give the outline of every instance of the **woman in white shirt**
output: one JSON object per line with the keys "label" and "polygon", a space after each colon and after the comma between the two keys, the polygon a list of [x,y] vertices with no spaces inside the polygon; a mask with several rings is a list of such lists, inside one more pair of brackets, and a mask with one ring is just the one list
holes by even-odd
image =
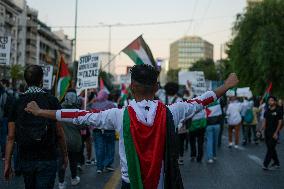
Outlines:
{"label": "woman in white shirt", "polygon": [[227,119],[228,125],[229,125],[228,129],[229,137],[229,147],[230,149],[233,145],[232,140],[233,130],[235,130],[235,148],[238,148],[239,140],[240,127],[242,119],[241,116],[241,108],[242,110],[241,104],[237,99],[237,97],[233,96],[235,97],[230,97],[230,102],[227,109],[226,113],[228,118]]}

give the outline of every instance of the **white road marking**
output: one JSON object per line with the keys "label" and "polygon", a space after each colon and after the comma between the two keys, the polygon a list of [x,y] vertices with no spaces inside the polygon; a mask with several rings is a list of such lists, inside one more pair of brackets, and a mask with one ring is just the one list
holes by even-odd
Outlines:
{"label": "white road marking", "polygon": [[257,164],[261,166],[262,166],[262,159],[257,156],[250,154],[248,154],[248,158],[252,160]]}

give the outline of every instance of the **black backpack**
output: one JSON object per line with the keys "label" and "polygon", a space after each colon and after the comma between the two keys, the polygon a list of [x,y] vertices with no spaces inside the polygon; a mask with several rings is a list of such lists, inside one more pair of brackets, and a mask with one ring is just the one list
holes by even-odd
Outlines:
{"label": "black backpack", "polygon": [[46,93],[30,93],[26,94],[20,95],[20,97],[17,104],[15,126],[16,124],[16,141],[20,148],[26,151],[32,151],[34,152],[56,148],[56,122],[52,120],[41,117],[37,117],[29,113],[24,110],[29,102],[34,101],[38,104],[40,108],[45,109],[52,109],[56,108],[53,101],[51,100],[55,98]]}

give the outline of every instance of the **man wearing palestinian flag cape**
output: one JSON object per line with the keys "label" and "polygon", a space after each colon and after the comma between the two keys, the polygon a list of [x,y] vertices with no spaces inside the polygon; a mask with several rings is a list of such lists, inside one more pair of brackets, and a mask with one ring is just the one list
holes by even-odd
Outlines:
{"label": "man wearing palestinian flag cape", "polygon": [[119,150],[122,178],[122,188],[141,189],[155,189],[160,188],[179,189],[183,188],[183,185],[178,165],[178,151],[176,151],[176,128],[183,119],[190,117],[221,96],[230,88],[234,86],[238,83],[238,79],[235,74],[231,74],[223,86],[219,87],[215,92],[209,91],[194,99],[186,102],[180,102],[167,106],[161,102],[153,99],[158,88],[157,78],[158,74],[155,68],[146,64],[142,64],[133,66],[131,73],[131,83],[130,87],[133,94],[134,98],[126,108],[120,109],[115,108],[97,113],[79,110],[64,109],[55,111],[42,109],[34,102],[29,103],[25,110],[35,115],[68,122],[72,122],[75,124],[89,126],[93,128],[108,129],[115,129],[120,133]]}

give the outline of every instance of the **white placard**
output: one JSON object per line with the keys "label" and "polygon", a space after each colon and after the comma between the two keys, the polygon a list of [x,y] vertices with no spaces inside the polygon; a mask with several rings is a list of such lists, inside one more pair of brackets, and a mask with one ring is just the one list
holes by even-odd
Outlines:
{"label": "white placard", "polygon": [[242,88],[237,88],[237,96],[240,97],[245,97],[249,98],[253,97],[252,93],[249,87],[244,87]]}
{"label": "white placard", "polygon": [[95,54],[90,54],[83,56],[80,57],[78,65],[77,80],[77,91],[81,91],[86,89],[97,88],[98,86],[98,80],[100,64],[99,58],[100,59],[98,55],[94,53]]}
{"label": "white placard", "polygon": [[46,89],[51,90],[53,81],[53,66],[49,65],[44,66],[42,67],[43,69],[44,74],[43,79],[43,88]]}
{"label": "white placard", "polygon": [[193,94],[198,96],[202,94],[207,91],[206,86],[204,74],[204,72],[200,71],[182,71],[178,73],[179,83],[181,85],[187,85],[187,82],[190,82],[192,87],[193,93]]}
{"label": "white placard", "polygon": [[10,63],[10,59],[11,43],[11,37],[9,36],[0,36],[0,65],[9,65]]}

